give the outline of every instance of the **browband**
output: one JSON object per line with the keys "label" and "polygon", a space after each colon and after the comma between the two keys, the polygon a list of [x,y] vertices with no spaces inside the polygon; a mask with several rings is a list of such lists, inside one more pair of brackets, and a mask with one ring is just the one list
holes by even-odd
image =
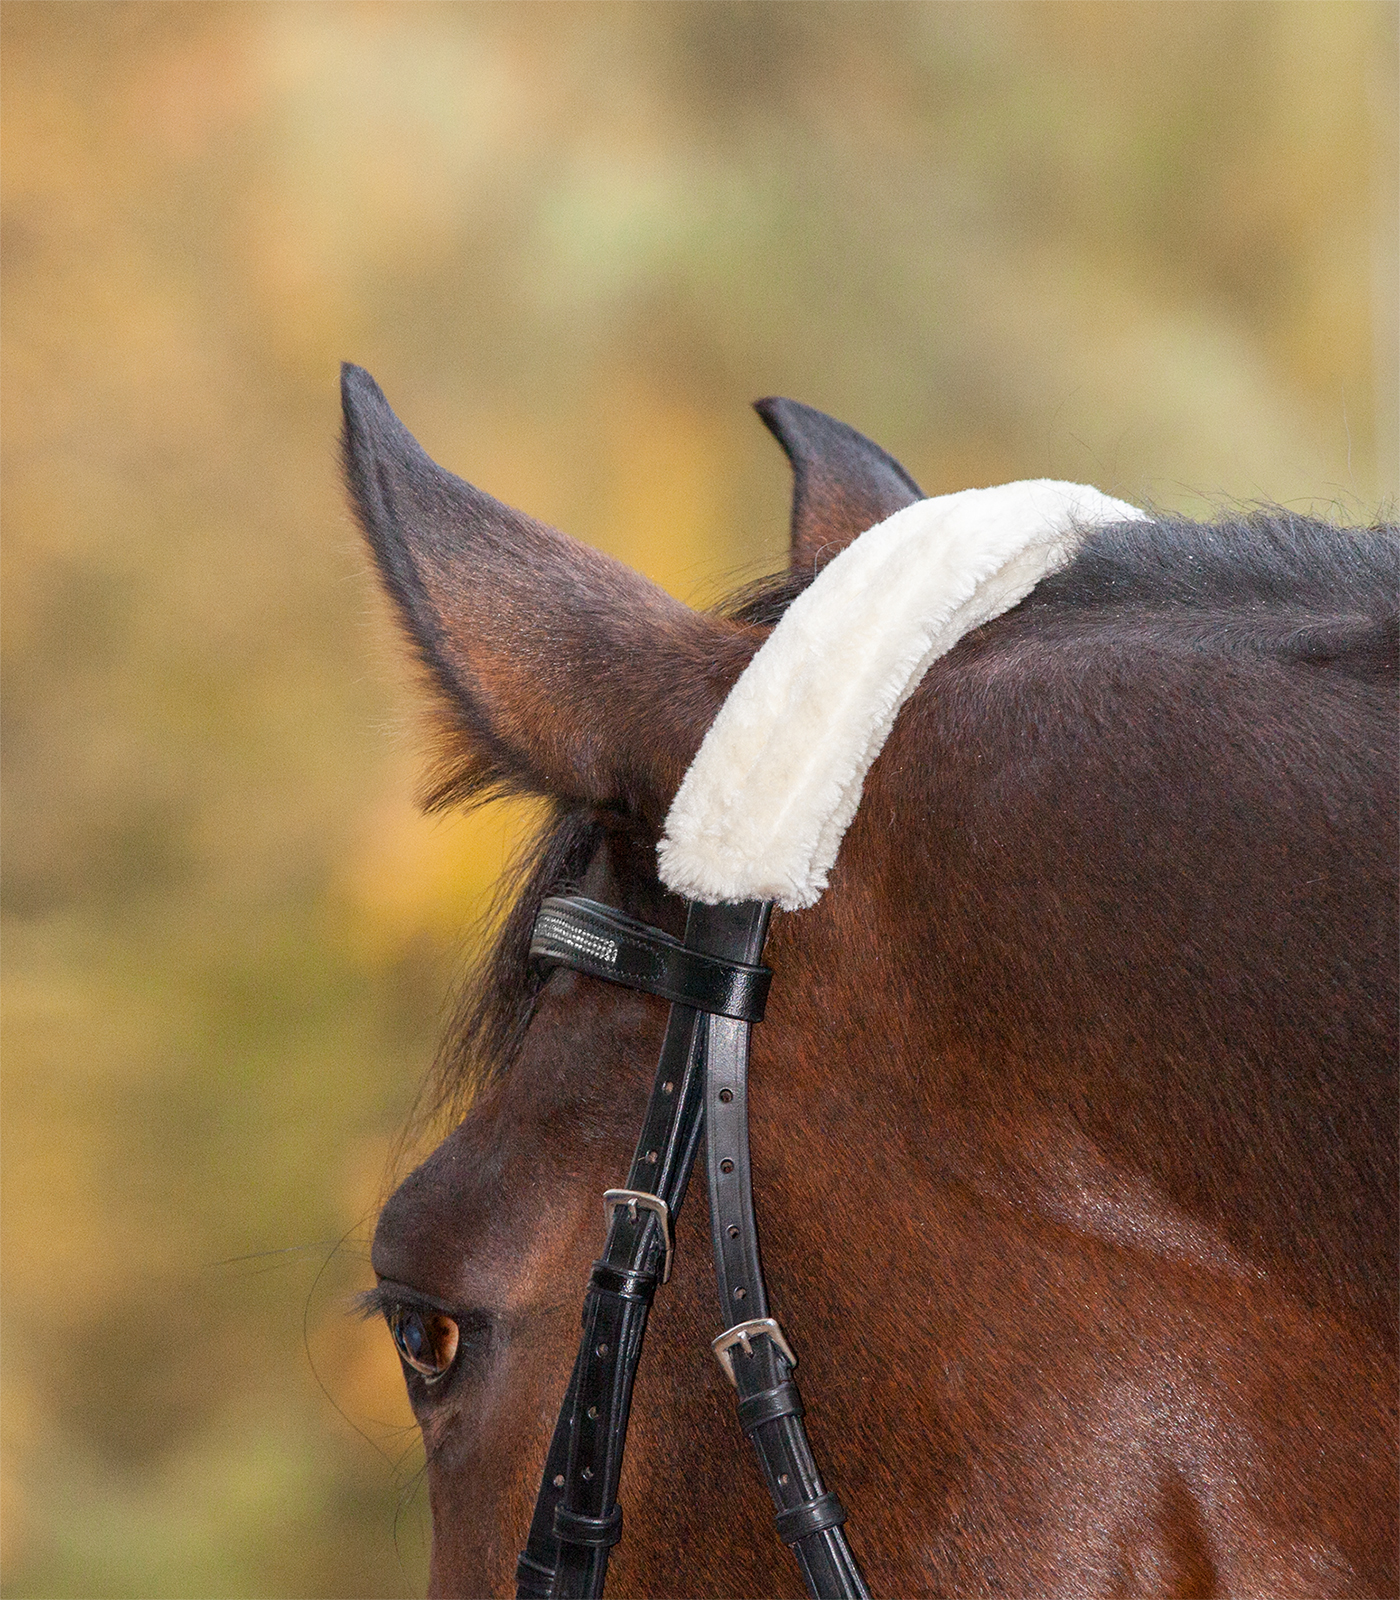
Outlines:
{"label": "browband", "polygon": [[767,967],[725,960],[695,948],[614,909],[581,896],[552,896],[543,901],[531,934],[530,957],[541,968],[563,965],[700,1010],[750,1022],[762,1020],[772,973]]}
{"label": "browband", "polygon": [[801,1400],[791,1375],[798,1361],[768,1308],[754,1217],[747,1131],[747,1065],[750,1025],[761,1017],[771,974],[759,961],[773,904],[768,900],[689,908],[684,942],[579,895],[546,898],[532,934],[531,957],[541,967],[561,965],[668,998],[673,1004],[626,1189],[608,1190],[603,1199],[609,1229],[603,1255],[593,1266],[583,1306],[583,1337],[550,1446],[525,1548],[516,1567],[520,1600],[596,1600],[603,1592],[610,1549],[621,1537],[622,1512],[616,1498],[633,1386],[652,1296],[669,1274],[674,1220],[685,1194],[701,1135],[705,1129],[713,1243],[724,1330],[711,1344],[737,1394],[742,1429],[753,1441],[775,1506],[778,1534],[793,1549],[810,1593],[825,1600],[869,1600],[868,1589],[844,1535],[845,1510],[820,1479],[805,1432]]}

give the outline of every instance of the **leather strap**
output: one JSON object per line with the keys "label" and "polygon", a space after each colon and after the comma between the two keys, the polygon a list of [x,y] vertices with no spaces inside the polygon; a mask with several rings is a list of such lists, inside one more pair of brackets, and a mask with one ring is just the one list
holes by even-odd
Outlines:
{"label": "leather strap", "polygon": [[560,964],[701,1010],[751,1022],[761,1021],[772,976],[770,968],[721,958],[704,946],[681,942],[622,913],[581,896],[555,896],[544,899],[535,923],[530,948],[531,959],[543,969]]}
{"label": "leather strap", "polygon": [[826,1489],[816,1465],[802,1420],[803,1407],[791,1373],[797,1362],[768,1306],[753,1206],[747,1106],[748,1027],[713,1015],[705,1019],[705,1122],[713,1252],[721,1310],[728,1327],[713,1344],[738,1394],[741,1426],[754,1444],[775,1507],[778,1534],[794,1551],[810,1594],[820,1600],[869,1600],[869,1591],[842,1529],[846,1514],[837,1497]]}
{"label": "leather strap", "polygon": [[790,1382],[786,1382],[739,1401],[738,1412],[741,1428],[747,1437],[762,1424],[786,1415],[803,1416],[804,1410],[796,1385]]}
{"label": "leather strap", "polygon": [[[671,1230],[688,1185],[702,1126],[706,1121],[715,1258],[722,1306],[744,1311],[738,1322],[768,1318],[753,1211],[747,1136],[747,1060],[750,1025],[762,1015],[771,973],[759,963],[772,903],[690,907],[684,944],[612,909],[576,895],[546,899],[532,935],[531,955],[542,966],[560,964],[669,998],[673,1005],[626,1190],[608,1191],[609,1224],[604,1256],[594,1264],[584,1302],[583,1336],[550,1446],[527,1542],[517,1564],[517,1595],[525,1600],[595,1600],[603,1594],[610,1548],[621,1537],[622,1511],[616,1500],[632,1391],[652,1296],[671,1250]],[[794,1550],[811,1594],[822,1600],[870,1600],[840,1526],[846,1513],[823,1487],[802,1426],[802,1408],[780,1331],[775,1332],[741,1333],[722,1359],[740,1394],[740,1424],[754,1442],[777,1509],[778,1532]]]}
{"label": "leather strap", "polygon": [[[620,1536],[621,1511],[616,1502],[631,1396],[650,1304],[670,1245],[670,1226],[683,1200],[697,1151],[703,1115],[702,1013],[693,1005],[673,1003],[652,1089],[625,1190],[609,1193],[659,1198],[667,1224],[654,1208],[621,1200],[611,1205],[605,1253],[594,1265],[585,1297],[581,1343],[547,1456],[525,1549],[517,1562],[517,1595],[534,1600],[602,1596],[611,1544]],[[658,969],[679,979],[674,986],[732,1005],[738,995],[748,1010],[761,1010],[768,970],[725,958],[736,945],[746,950],[749,943],[731,932],[736,908],[691,906],[684,948],[669,936],[581,897],[554,897],[543,904],[531,948],[542,963],[563,964],[634,987],[648,988]],[[585,943],[585,938],[616,941],[618,960]],[[634,977],[648,950],[656,961],[645,980]],[[704,966],[673,960],[676,951],[701,956]]]}
{"label": "leather strap", "polygon": [[600,1518],[586,1517],[569,1511],[562,1504],[555,1507],[554,1518],[555,1533],[563,1540],[589,1547],[610,1547],[621,1539],[622,1512],[620,1505],[614,1504],[610,1514]]}
{"label": "leather strap", "polygon": [[[603,1257],[594,1265],[585,1297],[580,1348],[547,1457],[526,1547],[517,1566],[517,1594],[543,1600],[553,1596],[598,1596],[602,1593],[611,1541],[600,1542],[587,1530],[610,1524],[612,1533],[620,1533],[621,1514],[616,1499],[632,1391],[649,1309],[666,1249],[660,1218],[652,1210],[623,1204],[612,1209]],[[697,1011],[674,1005],[628,1181],[629,1189],[659,1195],[672,1217],[678,1209],[693,1166],[700,1129],[702,1100]]]}

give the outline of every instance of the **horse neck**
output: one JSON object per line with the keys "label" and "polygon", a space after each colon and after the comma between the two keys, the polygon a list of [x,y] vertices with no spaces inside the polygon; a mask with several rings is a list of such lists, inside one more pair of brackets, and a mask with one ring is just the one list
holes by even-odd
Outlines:
{"label": "horse neck", "polygon": [[[1345,999],[1343,967],[1363,987],[1375,941],[1357,909],[1375,900],[1368,876],[1394,873],[1383,849],[1393,830],[1359,819],[1346,838],[1327,833],[1306,805],[1279,806],[1279,763],[1265,746],[1236,754],[1223,784],[1218,757],[1260,716],[1257,683],[1212,684],[1210,707],[1181,707],[1186,681],[1161,662],[1122,707],[1123,737],[1107,738],[1085,716],[1081,697],[1043,692],[1032,723],[1015,693],[988,691],[1004,664],[988,651],[948,670],[905,711],[871,780],[825,899],[776,929],[773,1017],[795,1032],[786,1105],[796,1140],[838,1128],[844,1179],[920,1185],[929,1205],[954,1187],[1080,1230],[1102,1242],[1155,1252],[1204,1271],[1279,1276],[1301,1297],[1394,1335],[1395,1311],[1381,1291],[1395,1252],[1394,1141],[1384,1113],[1393,1041],[1363,1035],[1395,1014],[1372,996],[1352,997],[1345,1031],[1324,1026]],[[1278,860],[1303,862],[1325,881],[1334,948],[1320,953],[1313,935],[1318,909],[1279,896]],[[780,962],[791,944],[807,978],[792,1010]],[[1202,720],[1216,724],[1218,745],[1199,737]],[[833,1181],[829,1206],[849,1207]]]}

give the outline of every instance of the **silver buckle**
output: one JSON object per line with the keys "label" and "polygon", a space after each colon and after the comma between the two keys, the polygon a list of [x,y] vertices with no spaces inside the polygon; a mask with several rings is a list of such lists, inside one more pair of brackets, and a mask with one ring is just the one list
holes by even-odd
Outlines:
{"label": "silver buckle", "polygon": [[751,1339],[761,1334],[768,1335],[794,1369],[798,1360],[787,1342],[777,1321],[769,1316],[742,1322],[727,1330],[712,1341],[712,1350],[732,1385],[738,1387],[733,1367],[732,1349],[737,1343],[747,1357],[753,1355]]}
{"label": "silver buckle", "polygon": [[610,1189],[604,1193],[605,1226],[610,1227],[615,1210],[620,1206],[627,1206],[631,1220],[636,1221],[639,1207],[656,1215],[660,1222],[663,1237],[664,1253],[661,1282],[668,1283],[671,1271],[673,1248],[668,1205],[658,1196],[647,1192],[624,1189]]}

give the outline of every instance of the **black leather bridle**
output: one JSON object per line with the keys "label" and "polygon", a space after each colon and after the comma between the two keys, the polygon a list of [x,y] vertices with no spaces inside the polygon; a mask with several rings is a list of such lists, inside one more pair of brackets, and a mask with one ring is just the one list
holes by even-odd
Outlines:
{"label": "black leather bridle", "polygon": [[568,894],[544,900],[534,926],[530,957],[544,970],[561,965],[663,997],[672,1003],[655,1079],[626,1186],[603,1196],[608,1228],[605,1251],[593,1267],[584,1301],[582,1340],[549,1449],[526,1545],[516,1567],[520,1600],[602,1596],[611,1546],[621,1537],[622,1513],[617,1496],[633,1385],[652,1296],[670,1275],[674,1220],[683,1201],[703,1129],[706,1141],[713,1249],[724,1330],[711,1345],[737,1393],[740,1426],[753,1441],[775,1506],[778,1533],[796,1555],[810,1593],[821,1600],[869,1600],[869,1591],[842,1529],[847,1513],[819,1476],[803,1424],[803,1407],[791,1374],[798,1361],[767,1305],[753,1207],[746,1110],[749,1031],[762,1017],[772,972],[759,964],[773,902],[767,900],[712,906],[691,902],[683,942],[590,899]]}

